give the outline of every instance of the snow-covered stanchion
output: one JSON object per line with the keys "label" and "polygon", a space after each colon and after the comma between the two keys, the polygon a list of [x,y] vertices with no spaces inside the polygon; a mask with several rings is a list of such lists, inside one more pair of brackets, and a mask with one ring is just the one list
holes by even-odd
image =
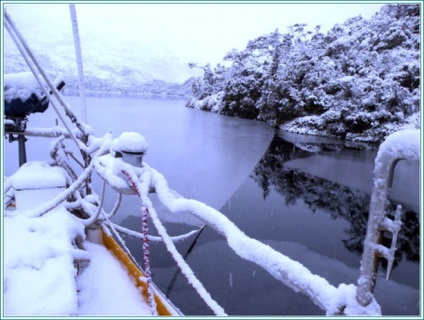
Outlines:
{"label": "snow-covered stanchion", "polygon": [[105,196],[106,182],[103,182],[100,200],[100,202],[98,205],[96,212],[91,214],[89,218],[85,220],[83,220],[83,223],[85,227],[90,227],[97,222],[98,222],[99,217],[103,210],[103,204]]}
{"label": "snow-covered stanchion", "polygon": [[[390,260],[390,255],[394,254],[394,250],[390,253],[387,248],[380,244],[381,230],[389,223],[386,218],[387,201],[393,181],[393,176],[395,168],[398,162],[402,160],[409,160],[418,161],[420,157],[420,130],[413,130],[409,129],[397,132],[391,135],[381,144],[375,160],[374,177],[374,184],[371,198],[369,215],[366,236],[364,242],[364,248],[361,265],[360,276],[358,280],[357,299],[360,305],[365,306],[369,305],[373,300],[373,290],[376,282],[378,262],[377,253],[381,254]],[[393,231],[393,237],[395,237],[394,229]],[[393,220],[390,224],[394,224]]]}

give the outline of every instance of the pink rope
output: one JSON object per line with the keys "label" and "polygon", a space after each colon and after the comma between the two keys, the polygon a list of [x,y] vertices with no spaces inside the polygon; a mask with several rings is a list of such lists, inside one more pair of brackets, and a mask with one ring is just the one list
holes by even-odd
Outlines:
{"label": "pink rope", "polygon": [[[156,303],[154,297],[153,286],[151,274],[149,254],[149,250],[148,231],[149,230],[148,223],[148,219],[149,211],[147,207],[143,204],[141,209],[142,211],[142,226],[143,244],[144,266],[145,269],[144,272],[147,284],[148,294],[150,307],[151,309],[152,315],[157,315],[157,310]],[[131,183],[133,189],[139,196],[142,201],[142,195],[136,184],[132,179],[130,175],[124,170],[120,171],[128,178]]]}

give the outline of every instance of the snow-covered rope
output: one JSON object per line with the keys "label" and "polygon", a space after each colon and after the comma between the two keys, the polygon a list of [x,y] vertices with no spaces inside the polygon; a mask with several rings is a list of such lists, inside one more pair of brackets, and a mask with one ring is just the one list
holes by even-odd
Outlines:
{"label": "snow-covered rope", "polygon": [[110,213],[106,214],[105,212],[105,216],[109,219],[112,219],[114,217],[118,210],[121,204],[122,200],[122,195],[121,193],[117,193],[118,195],[117,199],[113,208]]}
{"label": "snow-covered rope", "polygon": [[142,185],[134,171],[132,166],[122,162],[123,169],[121,171],[124,175],[128,177],[134,189],[140,197],[146,207],[147,208],[153,223],[164,242],[168,251],[169,251],[179,267],[181,271],[200,296],[212,310],[217,315],[226,315],[224,309],[213,299],[200,281],[196,277],[191,269],[179,253],[176,248],[159,219],[153,205],[147,195],[148,195],[150,183],[150,178],[145,176],[151,172],[147,171],[143,176],[144,180]]}
{"label": "snow-covered rope", "polygon": [[[26,136],[33,136],[40,137],[53,138],[58,137],[62,135],[66,137],[67,138],[71,138],[69,132],[65,129],[61,127],[57,127],[53,128],[26,128],[23,132],[13,131],[8,131],[8,133],[17,135],[22,134]],[[11,121],[14,123],[12,120]]]}
{"label": "snow-covered rope", "polygon": [[247,236],[224,215],[218,211],[198,201],[175,196],[175,192],[171,190],[162,174],[150,168],[151,176],[151,187],[155,188],[160,201],[173,213],[188,211],[227,239],[229,245],[239,256],[260,266],[269,272],[272,276],[297,292],[301,292],[307,296],[318,306],[327,312],[327,315],[341,314],[350,315],[381,315],[380,307],[374,298],[369,306],[363,307],[355,300],[356,288],[353,284],[349,285],[341,284],[337,288],[330,284],[326,279],[314,274],[300,263],[278,252],[269,246]]}
{"label": "snow-covered rope", "polygon": [[148,233],[149,229],[148,224],[148,211],[147,207],[143,204],[141,209],[142,215],[142,223],[143,245],[143,255],[144,261],[145,275],[147,283],[149,302],[150,307],[152,315],[157,315],[157,306],[154,297],[153,285],[150,266],[150,255],[149,244]]}
{"label": "snow-covered rope", "polygon": [[81,97],[82,106],[81,110],[82,120],[87,123],[86,95],[83,67],[83,63],[81,49],[81,45],[80,41],[78,23],[76,9],[74,4],[70,4],[69,6],[71,17],[72,27],[73,31],[74,43],[76,57],[78,73],[78,81],[80,97]]}
{"label": "snow-covered rope", "polygon": [[[157,315],[157,308],[154,296],[150,266],[150,258],[148,232],[148,216],[149,212],[144,202],[141,209],[142,215],[142,229],[143,251],[145,274],[147,284],[149,303],[151,309],[152,315]],[[128,177],[132,184],[132,188],[136,191],[140,198],[142,197],[140,190],[137,187],[135,183],[128,174],[124,171],[123,173]]]}
{"label": "snow-covered rope", "polygon": [[65,149],[65,154],[71,157],[75,162],[76,163],[83,169],[84,168],[84,164],[80,162],[78,158],[76,157],[72,151],[66,150]]}
{"label": "snow-covered rope", "polygon": [[[124,234],[130,237],[138,239],[142,239],[143,235],[142,234],[138,232],[118,225],[113,223],[111,223],[116,230],[122,234]],[[192,230],[184,234],[183,234],[176,236],[170,236],[170,238],[174,243],[182,241],[198,233],[204,229],[205,225],[204,225],[199,228],[200,229],[194,230]],[[150,235],[148,237],[149,241],[154,242],[163,242],[162,238],[158,236],[154,236]]]}
{"label": "snow-covered rope", "polygon": [[51,142],[51,147],[50,154],[51,158],[55,160],[56,163],[64,169],[72,180],[73,181],[74,181],[78,178],[75,172],[68,163],[68,161],[61,155],[59,151],[62,146],[63,148],[63,143],[62,143],[65,138],[64,136],[60,136],[60,137],[56,139]]}
{"label": "snow-covered rope", "polygon": [[[106,224],[101,224],[103,225],[103,229],[106,228],[112,232],[120,244],[121,247],[126,253],[130,258],[135,265],[141,270],[143,270],[143,274],[146,275],[146,272],[138,265],[137,261],[128,248],[125,243],[125,242],[119,234],[112,223],[110,221],[106,215],[105,218],[108,223]],[[155,307],[155,310],[152,310],[152,304],[150,304],[151,310],[152,315],[157,315],[156,301],[153,299],[153,303]],[[151,290],[149,288],[148,282],[146,280],[148,279],[139,279],[145,281],[147,285],[148,291],[153,291],[153,287]],[[148,294],[150,301],[150,292]],[[153,294],[153,298],[154,296],[154,292]]]}
{"label": "snow-covered rope", "polygon": [[87,227],[91,226],[92,225],[96,222],[102,211],[105,194],[106,185],[106,181],[103,181],[101,195],[100,200],[100,204],[99,202],[98,207],[95,213],[90,216],[89,218],[82,221],[84,226]]}

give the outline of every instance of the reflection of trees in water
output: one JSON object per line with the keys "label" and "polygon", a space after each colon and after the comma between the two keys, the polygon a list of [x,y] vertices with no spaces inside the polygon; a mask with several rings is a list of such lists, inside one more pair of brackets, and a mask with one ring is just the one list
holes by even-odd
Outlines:
{"label": "reflection of trees in water", "polygon": [[[330,213],[332,219],[342,218],[350,222],[350,228],[345,231],[347,238],[342,240],[347,250],[358,254],[362,254],[364,237],[366,233],[370,195],[363,191],[355,190],[337,183],[308,174],[296,169],[284,169],[284,162],[293,159],[308,156],[312,154],[302,150],[276,135],[264,156],[254,169],[252,177],[257,184],[262,188],[264,198],[268,197],[271,187],[285,198],[286,205],[294,204],[298,199],[302,199],[313,212],[317,209],[322,209]],[[419,227],[418,214],[405,207],[402,219],[403,225],[398,238],[394,267],[400,262],[403,256],[408,260],[419,261]],[[391,238],[388,233],[384,238],[384,242],[390,245]],[[394,211],[395,205],[391,203],[389,210]],[[382,265],[385,269],[385,261]]]}

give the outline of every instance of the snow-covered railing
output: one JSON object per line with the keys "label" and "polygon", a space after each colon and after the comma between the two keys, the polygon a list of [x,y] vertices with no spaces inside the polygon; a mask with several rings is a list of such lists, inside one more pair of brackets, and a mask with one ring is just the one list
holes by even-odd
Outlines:
{"label": "snow-covered railing", "polygon": [[[374,184],[371,199],[369,216],[362,260],[360,277],[358,281],[357,300],[363,306],[369,305],[373,300],[373,291],[376,281],[379,255],[388,260],[387,279],[390,274],[394,256],[397,234],[401,226],[400,217],[400,207],[398,209],[394,220],[387,218],[387,201],[393,181],[394,170],[399,161],[406,160],[419,161],[420,157],[420,130],[402,130],[391,135],[381,144],[375,160],[374,179]],[[385,231],[393,232],[391,248],[384,247],[381,243],[381,232]]]}
{"label": "snow-covered railing", "polygon": [[[15,135],[22,135],[27,136],[42,137],[47,138],[58,137],[63,136],[67,138],[71,138],[69,134],[64,128],[60,127],[56,127],[54,128],[27,128],[26,127],[24,131],[13,131],[5,129],[5,133]],[[6,120],[5,123],[6,125]]]}

